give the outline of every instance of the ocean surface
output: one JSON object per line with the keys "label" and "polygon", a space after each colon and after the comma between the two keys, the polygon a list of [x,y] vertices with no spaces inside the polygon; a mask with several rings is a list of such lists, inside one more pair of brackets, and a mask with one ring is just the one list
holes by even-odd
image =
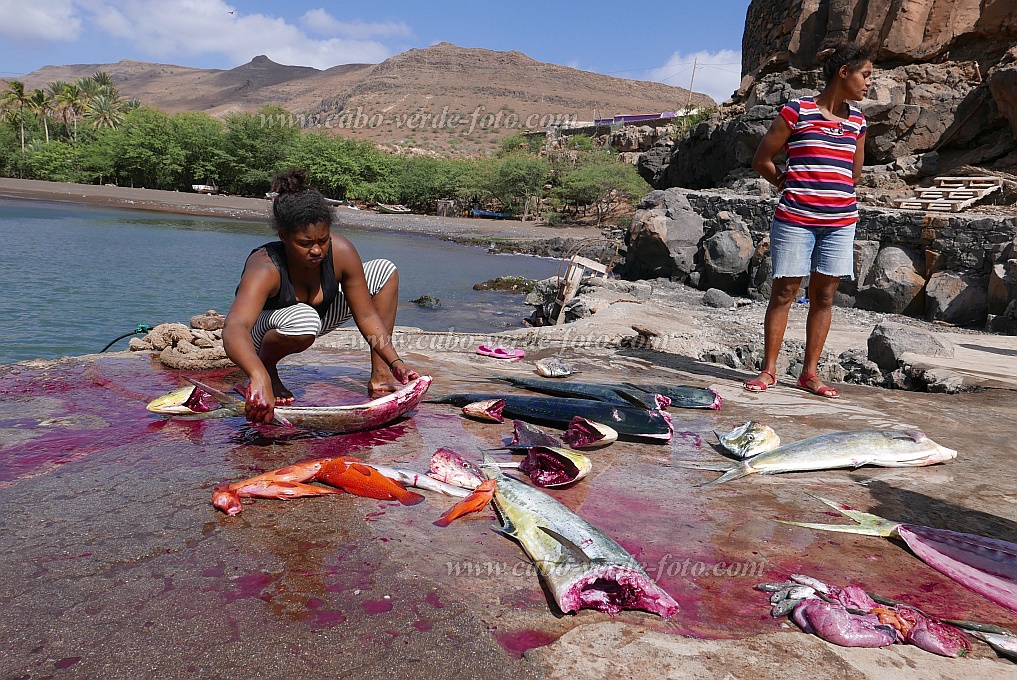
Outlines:
{"label": "ocean surface", "polygon": [[[107,343],[142,324],[188,323],[190,317],[210,309],[227,313],[246,258],[251,250],[275,238],[267,224],[31,201],[0,200],[0,365],[35,358],[47,359],[100,352]],[[522,295],[471,289],[474,284],[499,276],[550,277],[558,271],[559,260],[517,255],[494,255],[479,247],[466,246],[418,235],[342,228],[341,232],[354,243],[364,261],[382,256],[395,262],[400,274],[400,303],[396,324],[430,329],[482,333],[520,327],[533,308],[524,305]],[[427,294],[441,299],[441,310],[422,309],[409,301]],[[127,338],[114,344],[110,351],[127,349]]]}

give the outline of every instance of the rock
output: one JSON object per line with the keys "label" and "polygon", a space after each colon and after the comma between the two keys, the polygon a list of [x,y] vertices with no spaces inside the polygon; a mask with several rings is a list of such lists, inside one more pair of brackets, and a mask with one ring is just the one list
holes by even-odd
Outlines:
{"label": "rock", "polygon": [[953,394],[963,390],[963,376],[956,372],[941,368],[933,368],[929,369],[922,369],[916,377],[923,384],[928,392]]}
{"label": "rock", "polygon": [[730,228],[716,233],[704,241],[702,250],[703,268],[703,276],[701,284],[713,288],[718,288],[727,292],[743,293],[747,290],[749,278],[748,273],[750,263],[755,253],[755,249],[751,234],[743,222],[738,221],[729,223]]}
{"label": "rock", "polygon": [[658,143],[639,156],[636,163],[636,169],[639,175],[651,186],[661,185],[663,176],[667,169],[673,145],[669,143]]}
{"label": "rock", "polygon": [[225,351],[221,346],[208,349],[199,349],[188,343],[190,350],[186,352],[181,351],[180,347],[167,347],[159,355],[160,362],[171,368],[186,370],[203,370],[215,368],[226,368],[235,365],[226,356]]}
{"label": "rock", "polygon": [[434,310],[442,308],[442,304],[439,298],[427,295],[423,295],[420,297],[410,301],[420,307],[426,309],[432,309]]}
{"label": "rock", "polygon": [[201,315],[192,316],[190,320],[190,326],[194,329],[201,329],[211,331],[224,329],[226,317],[213,310],[208,310],[205,314]]}
{"label": "rock", "polygon": [[650,283],[643,281],[628,281],[617,279],[611,279],[591,278],[588,280],[584,280],[584,286],[592,288],[601,288],[630,296],[635,299],[641,301],[646,301],[651,297],[653,288]]}
{"label": "rock", "polygon": [[625,277],[632,279],[665,277],[685,281],[693,269],[694,250],[704,234],[704,221],[690,206],[686,197],[674,188],[667,191],[653,191],[640,201],[625,240],[627,248],[624,269]]}
{"label": "rock", "polygon": [[735,299],[720,289],[712,288],[707,290],[702,299],[703,304],[710,307],[727,309],[735,306]]}
{"label": "rock", "polygon": [[772,262],[769,251],[770,247],[769,235],[766,235],[757,246],[750,262],[749,271],[750,280],[748,294],[754,299],[769,300],[772,289]]}
{"label": "rock", "polygon": [[938,320],[957,325],[984,325],[988,311],[987,281],[985,277],[941,271],[933,274],[926,287],[926,319],[931,320]]}
{"label": "rock", "polygon": [[882,249],[877,256],[869,273],[856,295],[856,306],[862,309],[886,313],[913,314],[922,306],[920,295],[925,282],[916,270],[914,262],[916,258],[901,248],[889,246]]}
{"label": "rock", "polygon": [[1017,259],[1010,259],[1003,263],[994,265],[989,278],[987,290],[987,312],[991,314],[1003,314],[1007,307],[1012,301],[1017,300]]}
{"label": "rock", "polygon": [[856,240],[853,245],[854,279],[842,279],[838,291],[853,297],[857,292],[862,282],[866,280],[880,250],[880,241],[864,240]]}
{"label": "rock", "polygon": [[844,381],[852,383],[874,386],[882,386],[884,382],[883,373],[876,363],[868,359],[864,350],[856,348],[852,348],[841,353],[836,361],[844,372]]}
{"label": "rock", "polygon": [[999,333],[1010,335],[1017,335],[1017,299],[1010,302],[1004,313],[992,318],[989,324],[989,330]]}
{"label": "rock", "polygon": [[179,340],[185,340],[189,341],[191,337],[191,330],[183,324],[177,323],[158,324],[144,339],[151,345],[152,349],[160,351],[172,346]]}
{"label": "rock", "polygon": [[149,351],[153,349],[150,342],[140,338],[132,337],[129,342],[128,346],[130,351]]}
{"label": "rock", "polygon": [[[1017,136],[1017,64],[1010,63],[993,70],[986,79],[992,98],[1000,114],[1008,121],[1015,136]],[[1011,53],[1016,52],[1012,48]]]}
{"label": "rock", "polygon": [[892,371],[898,369],[902,355],[908,353],[932,357],[954,357],[954,346],[949,342],[936,337],[933,333],[913,327],[890,322],[883,322],[875,326],[867,341],[868,359],[884,370]]}

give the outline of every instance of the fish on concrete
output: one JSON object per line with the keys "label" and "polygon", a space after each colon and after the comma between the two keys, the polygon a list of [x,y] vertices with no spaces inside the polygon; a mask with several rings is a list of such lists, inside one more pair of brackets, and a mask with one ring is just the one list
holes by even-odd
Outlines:
{"label": "fish on concrete", "polygon": [[572,374],[571,368],[566,362],[559,358],[555,357],[548,357],[535,362],[536,372],[543,377],[554,378],[559,378],[566,377]]}
{"label": "fish on concrete", "polygon": [[527,475],[535,485],[548,488],[568,486],[586,477],[592,469],[592,463],[588,457],[580,453],[557,447],[532,447],[527,451],[527,455],[518,465],[518,469]]}
{"label": "fish on concrete", "polygon": [[[293,427],[301,430],[340,433],[348,433],[381,428],[415,408],[423,399],[432,381],[431,376],[422,376],[405,385],[399,390],[363,404],[355,405],[319,407],[278,406],[274,409],[275,419],[272,424]],[[149,403],[147,408],[151,412],[176,418],[190,420],[230,417],[244,417],[244,401],[240,399],[185,376],[195,387],[176,390]],[[186,404],[208,404],[204,397],[194,397],[197,390],[211,396],[220,403],[220,407],[209,410],[194,410]]]}
{"label": "fish on concrete", "polygon": [[749,421],[725,434],[714,431],[723,447],[740,459],[746,459],[775,449],[780,446],[780,438],[774,430],[765,424],[754,421]]}
{"label": "fish on concrete", "polygon": [[562,442],[540,429],[520,420],[513,420],[514,431],[512,440],[504,447],[511,450],[525,452],[529,449],[536,446],[553,447],[561,447]]}
{"label": "fish on concrete", "polygon": [[655,409],[666,407],[671,402],[662,403],[649,392],[622,385],[608,385],[571,381],[543,380],[509,376],[503,376],[496,379],[527,390],[555,396],[594,400],[619,405]]}
{"label": "fish on concrete", "polygon": [[484,478],[482,471],[474,464],[455,451],[445,448],[439,448],[432,456],[430,462],[430,468],[427,476],[443,483],[460,487],[471,490],[476,488]]}
{"label": "fish on concrete", "polygon": [[567,613],[584,608],[591,608],[614,615],[621,610],[644,610],[668,619],[680,612],[678,603],[653,581],[629,553],[617,543],[591,524],[545,493],[503,474],[497,466],[487,462],[483,468],[487,477],[497,482],[494,494],[495,507],[501,522],[501,532],[519,542],[534,563],[561,611]]}
{"label": "fish on concrete", "polygon": [[679,408],[721,410],[723,401],[720,395],[711,389],[677,385],[645,384],[628,384],[629,387],[636,388],[648,393],[662,395],[670,400],[671,406]]}
{"label": "fish on concrete", "polygon": [[496,484],[495,480],[489,479],[480,483],[474,491],[443,514],[434,524],[441,527],[447,527],[454,520],[466,514],[479,511],[488,505],[492,499]]}
{"label": "fish on concrete", "polygon": [[502,413],[505,417],[555,426],[565,429],[576,415],[591,421],[604,424],[617,431],[619,435],[662,442],[670,441],[673,434],[670,415],[663,411],[638,408],[588,399],[574,399],[558,397],[544,397],[521,395],[486,394],[465,393],[449,395],[429,401],[433,403],[446,403],[461,407],[471,403],[492,399],[505,399],[505,405]]}
{"label": "fish on concrete", "polygon": [[608,445],[617,440],[618,434],[614,429],[602,424],[596,423],[576,415],[570,423],[566,431],[562,436],[562,440],[572,448],[578,449],[599,447]]}
{"label": "fish on concrete", "polygon": [[753,474],[772,474],[845,468],[855,468],[867,465],[886,467],[913,467],[930,465],[954,459],[958,452],[937,444],[918,430],[899,430],[867,429],[826,434],[791,443],[731,465],[684,462],[672,463],[677,467],[723,471],[723,475],[706,484],[714,485]]}

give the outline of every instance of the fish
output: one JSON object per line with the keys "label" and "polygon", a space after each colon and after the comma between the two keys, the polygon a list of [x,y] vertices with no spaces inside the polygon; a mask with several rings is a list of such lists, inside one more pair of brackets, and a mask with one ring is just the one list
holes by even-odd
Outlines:
{"label": "fish", "polygon": [[882,624],[876,616],[871,614],[860,615],[851,613],[842,605],[817,598],[809,598],[804,600],[793,609],[792,618],[806,633],[814,634],[831,643],[847,647],[882,647],[894,644],[897,640],[897,634],[892,626]]}
{"label": "fish", "polygon": [[443,482],[413,471],[366,463],[352,457],[320,458],[304,461],[233,483],[221,483],[213,489],[212,504],[230,516],[242,512],[241,498],[247,497],[285,499],[344,493],[343,488],[323,487],[305,483],[311,481],[321,481],[327,483],[320,475],[327,462],[340,461],[348,465],[355,463],[372,469],[389,479],[404,486],[411,486],[457,497],[464,497],[469,494],[469,490]]}
{"label": "fish", "polygon": [[569,381],[542,380],[509,376],[501,376],[496,379],[521,388],[554,396],[592,400],[627,406],[633,406],[651,409],[661,408],[660,402],[647,392],[622,385],[606,385]]}
{"label": "fish", "polygon": [[957,451],[939,445],[917,430],[890,430],[868,429],[826,434],[788,444],[731,465],[719,465],[684,462],[672,463],[677,467],[723,471],[722,475],[706,484],[714,485],[756,473],[763,474],[848,468],[855,468],[865,465],[874,465],[884,467],[913,467],[930,465],[955,459]]}
{"label": "fish", "polygon": [[462,412],[468,416],[480,420],[491,422],[504,423],[504,418],[502,414],[505,403],[503,399],[492,399],[471,403],[462,407]]}
{"label": "fish", "polygon": [[474,491],[443,514],[434,524],[441,527],[446,527],[454,520],[468,513],[479,511],[485,507],[491,502],[496,486],[496,480],[488,479],[479,484]]}
{"label": "fish", "polygon": [[428,476],[447,484],[467,489],[475,489],[484,479],[484,475],[477,466],[452,450],[440,447],[431,457]]}
{"label": "fish", "polygon": [[341,457],[328,460],[322,465],[320,471],[315,475],[315,479],[357,495],[382,500],[397,500],[404,505],[411,505],[421,502],[424,497],[417,493],[409,491],[397,482],[385,476],[376,470],[356,460],[348,460]]}
{"label": "fish", "polygon": [[777,520],[782,523],[819,530],[851,533],[863,535],[901,538],[919,559],[965,587],[1012,611],[1017,611],[1017,543],[971,534],[907,523],[897,523],[875,515],[858,511],[851,507],[831,500],[809,495],[854,520],[859,526],[805,523]]}
{"label": "fish", "polygon": [[526,458],[518,464],[519,469],[528,476],[536,486],[550,488],[570,485],[586,477],[593,467],[589,458],[583,454],[556,447],[533,447],[528,450]]}
{"label": "fish", "polygon": [[715,431],[720,442],[726,449],[740,459],[746,459],[775,449],[780,446],[780,438],[773,429],[766,425],[755,421],[749,421],[723,435]]}
{"label": "fish", "polygon": [[669,441],[673,434],[670,415],[660,410],[649,410],[586,399],[488,394],[452,394],[438,399],[428,400],[432,403],[446,403],[461,407],[467,404],[488,399],[504,399],[506,403],[503,412],[506,417],[566,428],[574,416],[581,416],[591,421],[609,425],[622,436],[645,438],[662,442]]}
{"label": "fish", "polygon": [[1017,660],[1017,637],[1012,634],[1002,634],[979,631],[974,631],[968,630],[970,634],[986,643],[996,652],[1013,660]]}
{"label": "fish", "polygon": [[493,497],[496,511],[500,520],[499,532],[517,541],[533,562],[560,610],[565,613],[591,608],[613,615],[624,609],[642,610],[667,618],[677,615],[680,609],[678,603],[652,580],[629,553],[611,538],[544,492],[505,475],[487,459],[483,467],[484,474],[497,482]]}
{"label": "fish", "polygon": [[713,390],[706,388],[652,384],[639,384],[625,383],[630,387],[642,390],[649,393],[659,394],[668,397],[671,401],[671,406],[680,408],[721,410],[723,401],[720,395]]}
{"label": "fish", "polygon": [[[275,419],[272,424],[294,427],[301,430],[340,433],[355,432],[383,427],[415,408],[424,397],[432,381],[431,376],[423,376],[407,384],[397,391],[366,403],[357,405],[317,407],[279,406],[274,409]],[[245,416],[244,401],[185,376],[194,385],[189,393],[184,389],[176,390],[149,403],[147,408],[151,412],[176,418],[190,420]],[[220,403],[220,408],[204,411],[196,411],[184,405],[194,399],[195,390],[200,390]]]}
{"label": "fish", "polygon": [[562,440],[572,448],[587,448],[605,446],[617,440],[619,434],[615,430],[605,425],[593,422],[581,417],[576,416],[570,423],[566,431],[562,436]]}
{"label": "fish", "polygon": [[535,446],[556,447],[561,447],[562,442],[536,427],[532,426],[521,420],[513,420],[514,429],[513,438],[504,448],[517,451],[520,450],[525,451]]}
{"label": "fish", "polygon": [[536,372],[543,377],[554,378],[566,377],[572,374],[571,368],[566,362],[559,358],[555,357],[549,357],[535,361]]}

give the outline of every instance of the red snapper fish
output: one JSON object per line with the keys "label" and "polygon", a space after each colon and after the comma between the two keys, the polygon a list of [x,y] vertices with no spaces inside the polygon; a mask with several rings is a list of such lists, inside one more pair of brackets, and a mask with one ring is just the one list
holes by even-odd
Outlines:
{"label": "red snapper fish", "polygon": [[444,513],[434,524],[441,527],[446,527],[454,520],[468,513],[479,511],[488,505],[492,500],[496,485],[496,481],[492,478],[484,481],[468,496]]}
{"label": "red snapper fish", "polygon": [[359,496],[368,497],[383,500],[397,500],[404,505],[412,505],[424,500],[422,495],[411,491],[372,468],[355,459],[343,458],[334,458],[323,464],[315,479]]}

